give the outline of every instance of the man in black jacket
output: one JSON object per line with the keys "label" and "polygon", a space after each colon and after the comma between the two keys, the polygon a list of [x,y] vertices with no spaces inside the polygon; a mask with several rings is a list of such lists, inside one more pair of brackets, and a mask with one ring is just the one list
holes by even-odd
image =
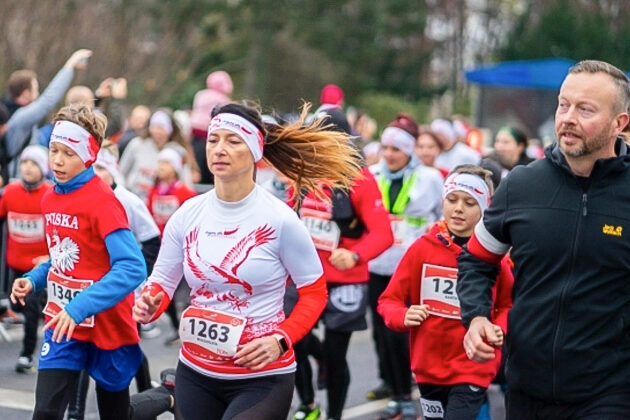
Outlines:
{"label": "man in black jacket", "polygon": [[464,324],[468,329],[463,345],[469,358],[481,362],[494,358],[494,346],[501,344],[491,325],[491,288],[500,260],[509,250],[514,266],[513,308],[510,313],[506,343],[507,409],[509,419],[630,419],[630,153],[618,136],[629,121],[630,88],[625,74],[607,62],[581,61],[571,68],[560,89],[555,119],[557,143],[546,149],[546,158],[524,167],[517,167],[502,181],[484,218],[477,226],[465,252],[459,257],[459,279],[457,289]]}

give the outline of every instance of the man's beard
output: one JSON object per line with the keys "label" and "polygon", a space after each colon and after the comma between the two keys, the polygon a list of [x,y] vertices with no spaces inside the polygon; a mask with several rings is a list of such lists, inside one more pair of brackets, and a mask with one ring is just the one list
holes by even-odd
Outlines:
{"label": "man's beard", "polygon": [[609,144],[610,134],[605,128],[597,136],[590,138],[582,138],[580,143],[569,149],[565,148],[562,142],[558,141],[560,149],[566,156],[576,158],[589,155],[599,151]]}

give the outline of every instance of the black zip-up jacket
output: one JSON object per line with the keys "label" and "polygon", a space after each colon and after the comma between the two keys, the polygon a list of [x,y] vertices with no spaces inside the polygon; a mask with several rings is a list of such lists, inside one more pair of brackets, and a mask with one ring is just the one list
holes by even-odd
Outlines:
{"label": "black zip-up jacket", "polygon": [[589,178],[578,178],[571,171],[556,144],[545,150],[546,157],[527,166],[515,168],[500,185],[483,219],[483,226],[477,226],[466,251],[460,255],[458,288],[463,322],[466,327],[476,315],[488,316],[491,305],[490,289],[496,277],[496,266],[491,264],[493,253],[503,253],[511,246],[510,254],[514,264],[513,307],[509,315],[506,343],[506,374],[509,387],[545,401],[566,403],[581,402],[601,394],[630,391],[630,155],[624,142],[617,138],[615,149],[617,157],[597,160]]}

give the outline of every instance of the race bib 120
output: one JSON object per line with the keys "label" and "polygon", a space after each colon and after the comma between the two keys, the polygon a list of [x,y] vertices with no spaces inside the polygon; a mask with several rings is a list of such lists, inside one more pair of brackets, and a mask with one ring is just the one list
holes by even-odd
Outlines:
{"label": "race bib 120", "polygon": [[438,266],[424,263],[422,272],[421,283],[420,303],[428,306],[428,313],[435,315],[455,319],[461,319],[459,299],[456,293],[457,276],[458,272],[456,268]]}

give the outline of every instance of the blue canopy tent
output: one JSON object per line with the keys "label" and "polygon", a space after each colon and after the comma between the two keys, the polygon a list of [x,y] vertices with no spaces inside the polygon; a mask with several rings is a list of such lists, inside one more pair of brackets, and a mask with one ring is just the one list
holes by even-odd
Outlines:
{"label": "blue canopy tent", "polygon": [[465,72],[466,79],[471,83],[479,85],[480,89],[476,110],[476,126],[488,128],[494,133],[502,126],[512,124],[525,128],[530,136],[543,138],[549,136],[548,130],[556,108],[558,91],[571,66],[575,64],[574,60],[559,58],[550,58],[504,62],[493,65],[483,66]]}
{"label": "blue canopy tent", "polygon": [[535,89],[552,90],[557,91],[568,72],[569,68],[576,63],[574,60],[559,58],[552,58],[550,59],[522,60],[518,61],[504,62],[493,65],[480,67],[476,69],[466,72],[466,78],[469,82],[489,86],[508,87],[524,89]]}

